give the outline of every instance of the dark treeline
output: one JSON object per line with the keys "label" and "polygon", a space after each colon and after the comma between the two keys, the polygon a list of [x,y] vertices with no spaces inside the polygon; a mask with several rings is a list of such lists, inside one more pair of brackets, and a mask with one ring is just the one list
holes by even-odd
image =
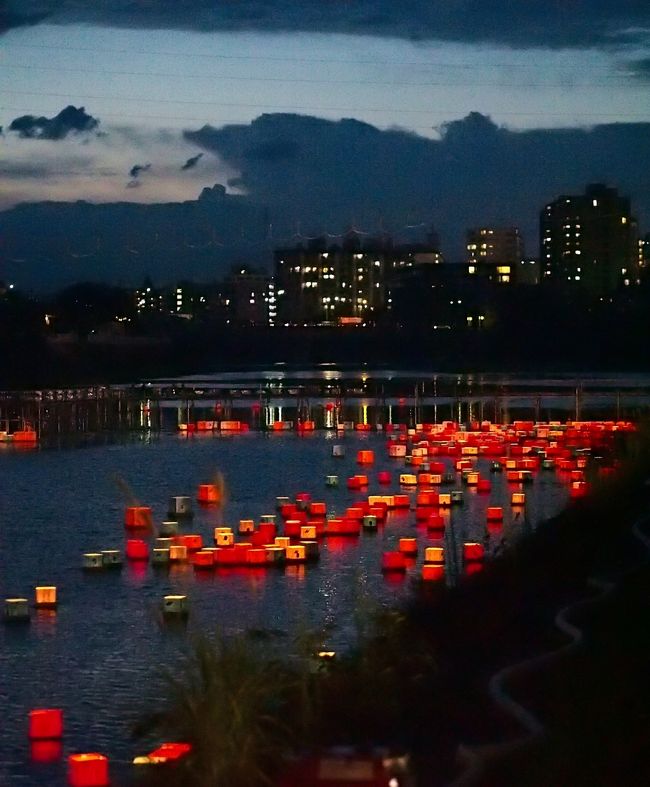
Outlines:
{"label": "dark treeline", "polygon": [[434,328],[436,317],[428,300],[415,297],[366,327],[312,327],[254,326],[227,322],[208,311],[190,320],[163,313],[136,314],[129,291],[102,285],[78,285],[63,291],[49,301],[39,301],[10,290],[0,297],[0,345],[3,361],[0,371],[0,389],[126,382],[146,376],[209,372],[225,367],[281,362],[308,365],[325,362],[395,366],[417,365],[441,371],[650,371],[650,299],[645,287],[638,287],[612,298],[590,300],[583,294],[554,292],[544,287],[501,288],[486,306],[481,327],[468,327],[459,322]]}

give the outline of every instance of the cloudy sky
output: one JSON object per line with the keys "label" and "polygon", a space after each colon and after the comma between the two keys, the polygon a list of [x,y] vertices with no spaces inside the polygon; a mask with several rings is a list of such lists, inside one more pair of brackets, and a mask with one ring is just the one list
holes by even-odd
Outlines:
{"label": "cloudy sky", "polygon": [[[23,201],[68,200],[156,202],[195,199],[203,187],[223,182],[229,191],[273,203],[273,184],[283,190],[283,219],[315,221],[319,209],[334,225],[368,219],[354,174],[345,172],[344,165],[403,178],[398,197],[403,201],[410,181],[435,177],[471,188],[470,164],[480,172],[483,150],[496,131],[510,143],[538,140],[538,155],[553,158],[554,170],[571,172],[535,190],[535,199],[552,197],[549,188],[582,189],[585,180],[609,177],[643,206],[648,203],[648,148],[629,152],[600,168],[594,156],[580,169],[573,160],[581,144],[592,145],[588,135],[563,147],[566,135],[607,126],[610,143],[598,149],[609,160],[622,144],[634,146],[650,134],[650,2],[642,0],[283,0],[6,0],[0,14],[0,147],[0,209]],[[291,202],[312,188],[325,164],[334,170],[345,197],[337,202],[335,185],[325,189],[306,216],[291,215]],[[429,190],[425,196],[438,204],[422,205],[418,189],[400,219],[439,214],[446,194]],[[471,130],[464,147],[449,148],[449,128],[458,136],[462,118]],[[350,127],[337,122],[346,117],[374,128],[353,126],[354,155],[335,148],[351,144]],[[498,215],[507,224],[531,222],[512,205],[512,216]],[[391,199],[384,198],[374,214],[391,218]],[[492,166],[493,193],[505,188]],[[309,124],[309,116],[334,122]],[[532,169],[545,172],[542,159]]]}

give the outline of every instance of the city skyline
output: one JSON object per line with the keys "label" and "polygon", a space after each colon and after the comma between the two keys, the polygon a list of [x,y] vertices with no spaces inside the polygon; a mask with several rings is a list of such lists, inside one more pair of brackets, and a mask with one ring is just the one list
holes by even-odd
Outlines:
{"label": "city skyline", "polygon": [[555,3],[491,4],[464,2],[452,6],[415,2],[404,8],[360,2],[336,4],[325,13],[321,3],[240,3],[224,6],[194,0],[179,9],[157,0],[143,4],[74,2],[43,0],[11,3],[2,23],[0,77],[5,100],[0,112],[2,159],[0,166],[0,210],[28,200],[160,203],[193,200],[216,183],[266,209],[276,238],[340,231],[353,224],[366,231],[427,223],[440,230],[448,256],[459,256],[463,228],[487,223],[517,225],[530,238],[539,204],[563,192],[577,192],[590,182],[609,182],[632,200],[643,229],[649,213],[650,107],[647,101],[650,13],[642,2]]}

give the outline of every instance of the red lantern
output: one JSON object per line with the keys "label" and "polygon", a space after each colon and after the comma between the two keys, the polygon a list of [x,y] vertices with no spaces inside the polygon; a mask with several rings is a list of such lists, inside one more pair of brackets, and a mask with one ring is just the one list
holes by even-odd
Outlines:
{"label": "red lantern", "polygon": [[404,553],[392,551],[394,552],[384,552],[382,555],[382,559],[381,568],[383,572],[405,572],[407,567]]}
{"label": "red lantern", "polygon": [[484,559],[484,548],[482,544],[475,542],[465,542],[463,545],[463,557],[466,562],[481,561]]}
{"label": "red lantern", "polygon": [[104,787],[109,784],[108,764],[108,760],[105,756],[95,753],[74,754],[68,757],[68,778],[69,784],[73,787]]}
{"label": "red lantern", "polygon": [[126,545],[126,557],[130,560],[148,560],[149,552],[148,546],[146,542],[140,539],[128,539]]}
{"label": "red lantern", "polygon": [[32,740],[55,739],[61,739],[63,732],[63,714],[61,709],[36,709],[29,712],[29,738]]}

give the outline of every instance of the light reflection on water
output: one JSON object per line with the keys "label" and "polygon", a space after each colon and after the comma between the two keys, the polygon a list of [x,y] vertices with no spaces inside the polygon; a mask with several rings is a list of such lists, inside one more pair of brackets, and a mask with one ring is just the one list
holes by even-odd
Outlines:
{"label": "light reflection on water", "polygon": [[[56,612],[38,612],[28,626],[0,628],[0,695],[3,705],[3,724],[0,730],[0,784],[65,785],[63,763],[32,762],[25,731],[27,713],[32,707],[64,707],[65,718],[64,752],[99,750],[109,755],[119,777],[138,750],[130,740],[129,727],[160,689],[155,680],[161,666],[175,663],[191,632],[221,628],[231,632],[258,627],[289,632],[297,626],[334,627],[328,644],[334,651],[345,647],[354,635],[354,612],[366,597],[386,605],[405,597],[411,588],[408,578],[380,574],[380,553],[396,546],[401,535],[417,535],[421,549],[441,541],[415,525],[413,513],[394,512],[380,531],[355,538],[335,537],[322,542],[320,563],[276,569],[222,569],[204,573],[182,564],[160,571],[145,563],[128,563],[121,572],[84,573],[80,567],[82,552],[124,547],[123,511],[126,501],[114,478],[123,477],[139,501],[153,506],[155,523],[166,519],[167,502],[173,494],[194,494],[198,484],[223,471],[230,495],[224,519],[228,526],[273,510],[276,496],[307,491],[339,513],[362,495],[347,490],[344,479],[358,472],[355,455],[360,447],[373,448],[376,457],[367,494],[387,494],[375,481],[377,470],[390,470],[396,480],[404,461],[387,458],[382,435],[373,433],[302,437],[292,432],[268,435],[253,432],[225,439],[210,435],[197,440],[165,434],[83,446],[2,454],[3,494],[0,499],[0,591],[32,598],[36,583],[57,584],[61,604]],[[450,512],[446,543],[452,568],[458,570],[462,540],[482,540],[490,554],[500,548],[503,540],[561,509],[567,495],[554,473],[539,473],[535,483],[527,486],[526,516],[517,518],[508,505],[512,488],[501,474],[492,475],[492,493],[483,496],[465,488],[465,505]],[[165,626],[159,613],[162,595],[182,592],[190,597],[191,613],[186,626]],[[196,518],[181,530],[200,533],[209,544],[218,512],[196,506]],[[487,505],[504,505],[503,527],[488,533],[484,524]],[[338,488],[325,488],[324,476],[337,473],[342,481]],[[332,458],[333,440],[346,446],[346,458]],[[480,459],[479,468],[487,475],[490,461]]]}

